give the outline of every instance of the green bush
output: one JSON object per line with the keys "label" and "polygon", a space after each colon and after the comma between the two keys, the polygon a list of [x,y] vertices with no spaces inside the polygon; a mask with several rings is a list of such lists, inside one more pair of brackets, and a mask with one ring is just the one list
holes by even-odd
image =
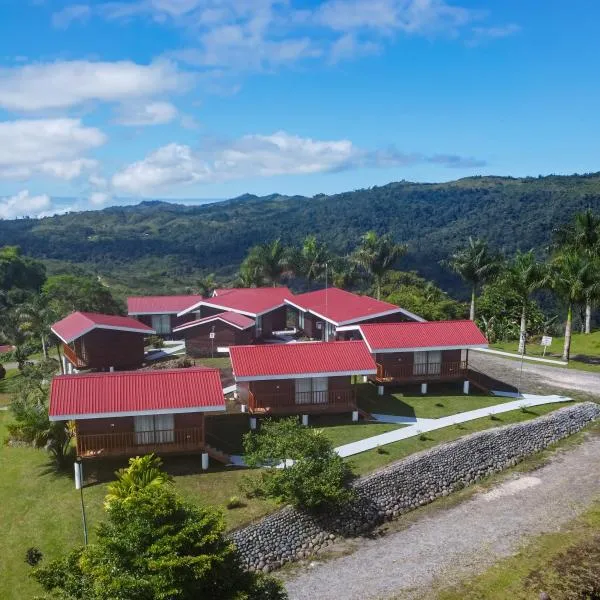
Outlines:
{"label": "green bush", "polygon": [[149,335],[146,341],[146,346],[156,348],[160,348],[164,347],[164,342],[163,338],[157,335]]}
{"label": "green bush", "polygon": [[6,370],[2,364],[0,362],[0,380],[5,378],[6,374]]}
{"label": "green bush", "polygon": [[237,496],[231,496],[227,502],[226,504],[226,508],[230,510],[243,507],[245,506],[244,502]]}

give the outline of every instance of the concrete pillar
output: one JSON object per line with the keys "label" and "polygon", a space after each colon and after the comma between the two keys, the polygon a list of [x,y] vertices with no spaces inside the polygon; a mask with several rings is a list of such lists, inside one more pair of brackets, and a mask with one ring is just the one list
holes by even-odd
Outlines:
{"label": "concrete pillar", "polygon": [[428,384],[426,383],[422,383],[421,386],[421,393],[422,395],[426,395],[427,393],[427,388]]}
{"label": "concrete pillar", "polygon": [[384,394],[384,386],[382,385],[378,385],[377,388],[377,392],[379,396],[383,396]]}
{"label": "concrete pillar", "polygon": [[241,413],[246,413],[247,411],[247,405],[245,404],[241,404],[240,407]]}
{"label": "concrete pillar", "polygon": [[82,464],[79,460],[74,463],[74,471],[75,489],[78,490],[83,487],[83,475]]}
{"label": "concrete pillar", "polygon": [[470,384],[469,380],[465,380],[463,384],[463,393],[466,395],[470,394],[469,393]]}
{"label": "concrete pillar", "polygon": [[309,415],[305,414],[303,414],[302,417],[302,425],[304,426],[308,426],[309,422]]}
{"label": "concrete pillar", "polygon": [[250,429],[252,430],[256,430],[257,426],[257,418],[255,417],[250,417]]}
{"label": "concrete pillar", "polygon": [[69,362],[67,366],[67,372],[68,374],[72,374],[73,372],[73,365]]}
{"label": "concrete pillar", "polygon": [[115,368],[114,370],[114,366],[110,366],[109,368],[109,372],[112,372],[110,373],[114,372]]}
{"label": "concrete pillar", "polygon": [[367,383],[368,381],[368,377],[367,375],[363,375],[362,377],[362,381],[363,383]]}
{"label": "concrete pillar", "polygon": [[68,371],[68,364],[67,360],[65,356],[62,356],[63,373],[65,373],[65,375]]}
{"label": "concrete pillar", "polygon": [[202,453],[201,458],[201,464],[202,470],[208,470],[209,466],[209,457],[208,453]]}
{"label": "concrete pillar", "polygon": [[359,412],[357,411],[353,411],[352,414],[352,421],[354,422],[358,422],[359,420]]}

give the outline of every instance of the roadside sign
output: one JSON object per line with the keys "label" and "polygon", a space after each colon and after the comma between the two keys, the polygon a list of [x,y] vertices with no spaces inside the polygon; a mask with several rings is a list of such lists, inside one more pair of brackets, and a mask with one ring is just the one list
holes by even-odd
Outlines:
{"label": "roadside sign", "polygon": [[541,341],[541,345],[546,347],[551,345],[552,343],[553,338],[550,336],[543,336]]}
{"label": "roadside sign", "polygon": [[211,339],[215,339],[215,334],[214,332],[210,332],[209,334],[209,338]]}

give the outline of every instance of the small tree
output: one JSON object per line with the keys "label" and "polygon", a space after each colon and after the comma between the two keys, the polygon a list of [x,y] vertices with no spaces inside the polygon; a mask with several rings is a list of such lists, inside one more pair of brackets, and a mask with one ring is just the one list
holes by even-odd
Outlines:
{"label": "small tree", "polygon": [[335,451],[331,443],[321,431],[301,426],[295,418],[290,418],[277,421],[268,420],[263,423],[260,432],[248,432],[244,437],[245,462],[252,467],[271,466],[262,471],[260,487],[265,494],[279,501],[290,503],[297,507],[309,510],[315,510],[330,506],[339,506],[348,502],[352,497],[352,491],[347,487],[352,477],[351,469]]}
{"label": "small tree", "polygon": [[315,235],[309,235],[304,240],[301,247],[291,252],[290,256],[291,270],[298,276],[302,277],[306,280],[309,290],[315,281],[323,280],[328,262],[331,258],[331,256],[326,245],[318,240]]}

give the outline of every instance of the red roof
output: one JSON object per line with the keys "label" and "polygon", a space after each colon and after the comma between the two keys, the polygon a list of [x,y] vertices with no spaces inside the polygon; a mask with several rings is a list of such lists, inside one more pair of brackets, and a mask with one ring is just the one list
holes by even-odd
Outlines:
{"label": "red roof", "polygon": [[64,375],[58,376],[53,379],[50,392],[49,413],[51,420],[64,420],[145,414],[154,414],[182,412],[201,412],[225,409],[225,403],[218,369],[190,368],[181,369]]}
{"label": "red roof", "polygon": [[13,350],[14,350],[14,346],[10,345],[0,345],[0,354],[8,353],[9,352]]}
{"label": "red roof", "polygon": [[220,320],[227,324],[242,330],[246,329],[255,325],[255,320],[238,313],[229,311],[210,316],[205,317],[201,319],[189,322],[179,326],[173,329],[173,333],[201,325],[207,324],[216,320]]}
{"label": "red roof", "polygon": [[364,375],[376,373],[376,365],[366,345],[361,341],[341,341],[339,342],[314,342],[230,347],[230,354],[234,376],[237,381],[268,379],[279,379],[312,376],[363,374]]}
{"label": "red roof", "polygon": [[287,303],[314,314],[337,325],[348,324],[383,315],[401,312],[412,318],[419,318],[395,305],[366,296],[359,295],[337,288],[334,287],[297,295],[287,301]]}
{"label": "red roof", "polygon": [[202,300],[202,296],[198,295],[180,295],[178,296],[145,296],[129,297],[127,300],[128,310],[128,314],[133,315],[156,314],[176,314],[180,312]]}
{"label": "red roof", "polygon": [[52,325],[51,329],[63,342],[68,343],[95,329],[102,329],[134,332],[144,334],[155,334],[153,329],[133,318],[114,315],[108,315],[96,313],[79,312],[75,312]]}
{"label": "red roof", "polygon": [[294,296],[287,287],[265,287],[263,288],[245,288],[223,289],[217,290],[215,296],[197,302],[197,303],[182,310],[179,314],[184,314],[196,309],[201,306],[206,306],[244,314],[253,317],[269,312],[283,305],[285,300]]}
{"label": "red roof", "polygon": [[417,349],[422,348],[450,348],[485,347],[488,343],[484,335],[473,321],[467,320],[385,323],[365,324],[358,326],[363,338],[372,352]]}

